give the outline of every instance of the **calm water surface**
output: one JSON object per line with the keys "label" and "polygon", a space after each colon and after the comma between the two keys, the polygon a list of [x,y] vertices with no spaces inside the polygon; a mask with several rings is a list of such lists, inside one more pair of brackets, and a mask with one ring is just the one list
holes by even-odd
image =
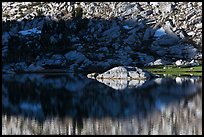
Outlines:
{"label": "calm water surface", "polygon": [[190,77],[160,78],[144,81],[134,80],[130,81],[122,80],[118,81],[102,80],[100,81],[89,79],[82,75],[66,74],[18,74],[12,75],[4,74],[2,80],[2,134],[87,134],[109,134],[113,135],[118,134],[143,134],[202,134],[202,77]]}

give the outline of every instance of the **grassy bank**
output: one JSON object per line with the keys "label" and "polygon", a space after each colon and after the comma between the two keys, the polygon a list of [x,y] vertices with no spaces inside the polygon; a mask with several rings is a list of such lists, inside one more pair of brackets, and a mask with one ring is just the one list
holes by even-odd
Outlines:
{"label": "grassy bank", "polygon": [[182,66],[178,67],[174,65],[168,65],[164,66],[160,66],[146,67],[142,68],[144,69],[151,72],[155,74],[159,74],[174,75],[178,75],[176,76],[183,75],[199,76],[202,76],[202,66],[198,66],[192,67]]}
{"label": "grassy bank", "polygon": [[[202,76],[202,65],[193,67],[189,67],[185,66],[178,67],[174,65],[169,65],[163,66],[164,65],[160,66],[154,66],[141,68],[144,69],[155,74],[161,75],[174,76],[180,76],[184,75],[191,76]],[[74,73],[74,70],[73,72],[69,70],[65,69],[44,69],[46,70],[32,71],[29,72],[19,71],[15,73],[44,73],[42,74],[49,73],[63,74],[66,73]],[[77,73],[86,74],[84,75],[94,72],[92,71],[85,71],[81,72],[81,71]],[[96,70],[95,72],[97,72]]]}

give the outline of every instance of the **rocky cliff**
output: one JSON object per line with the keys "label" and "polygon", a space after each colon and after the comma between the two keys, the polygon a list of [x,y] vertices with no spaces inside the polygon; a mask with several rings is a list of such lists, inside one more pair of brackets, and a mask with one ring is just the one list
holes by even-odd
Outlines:
{"label": "rocky cliff", "polygon": [[4,72],[35,71],[39,71],[47,69],[64,69],[68,71],[103,71],[121,65],[140,66],[168,64],[172,64],[180,59],[188,61],[202,59],[202,2],[2,2],[2,54],[3,68]]}

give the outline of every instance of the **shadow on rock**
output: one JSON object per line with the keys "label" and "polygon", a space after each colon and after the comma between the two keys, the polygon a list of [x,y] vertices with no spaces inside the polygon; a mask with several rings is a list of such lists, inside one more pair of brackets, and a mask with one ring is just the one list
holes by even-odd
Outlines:
{"label": "shadow on rock", "polygon": [[[31,20],[9,21],[2,21],[2,39],[3,37],[2,46],[2,53],[3,68],[4,72],[20,72],[41,71],[45,69],[64,69],[68,71],[95,72],[97,70],[101,72],[120,65],[138,66],[138,67],[146,65],[157,64],[159,63],[153,63],[158,59],[163,60],[158,64],[171,64],[180,58],[188,61],[200,57],[200,52],[191,44],[185,41],[185,37],[181,37],[177,34],[177,30],[173,31],[171,24],[163,22],[158,22],[156,23],[142,16],[137,16],[133,18],[125,19],[121,19],[120,17],[116,17],[108,19],[99,18],[82,18],[81,16],[69,19],[55,18],[48,16],[37,16]],[[170,22],[167,19],[166,22]]]}

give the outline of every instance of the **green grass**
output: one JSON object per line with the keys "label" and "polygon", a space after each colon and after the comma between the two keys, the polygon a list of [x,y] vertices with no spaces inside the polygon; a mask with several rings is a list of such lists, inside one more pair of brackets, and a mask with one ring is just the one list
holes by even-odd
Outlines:
{"label": "green grass", "polygon": [[168,65],[166,66],[165,66],[166,68],[164,69],[164,66],[156,66],[150,67],[146,67],[142,68],[144,69],[155,74],[159,74],[174,75],[189,75],[198,76],[202,76],[202,66],[189,67],[185,66],[178,67],[174,65]]}

